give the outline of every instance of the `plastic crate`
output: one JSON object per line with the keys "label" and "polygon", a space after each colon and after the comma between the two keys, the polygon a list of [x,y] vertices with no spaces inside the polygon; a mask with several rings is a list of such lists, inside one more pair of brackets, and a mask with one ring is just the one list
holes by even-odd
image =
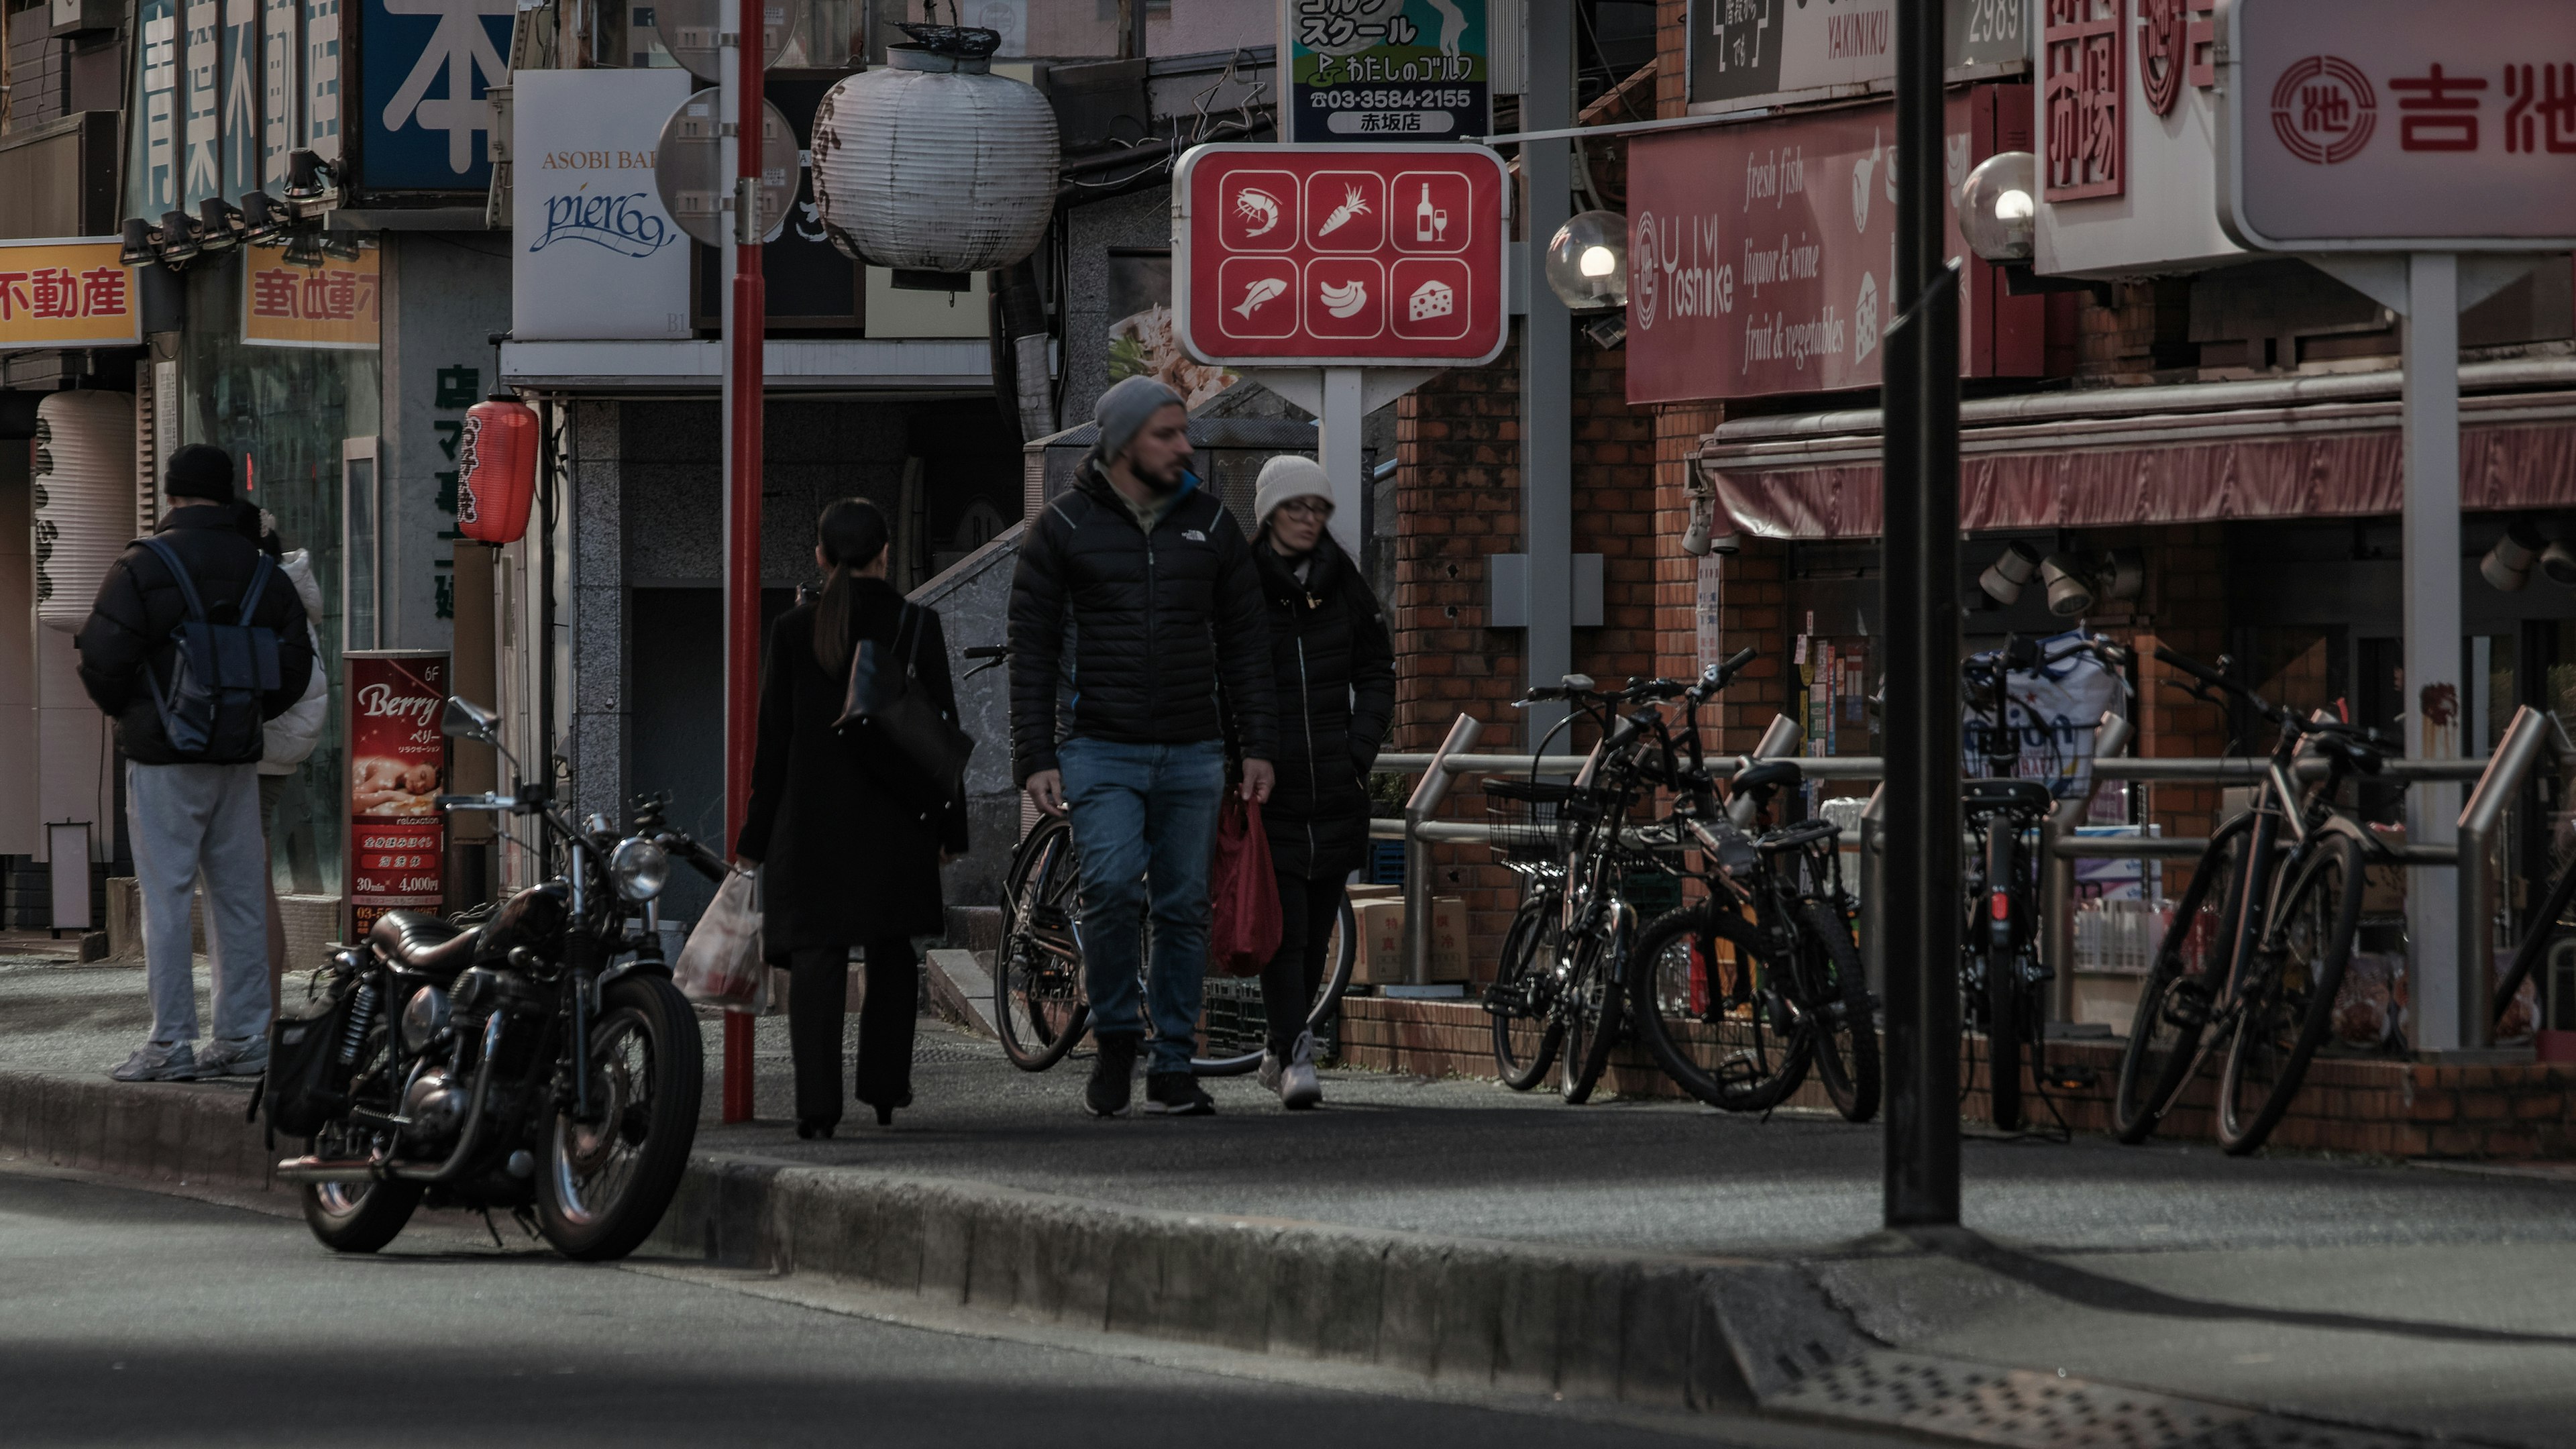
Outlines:
{"label": "plastic crate", "polygon": [[[1259,979],[1209,975],[1204,983],[1202,1016],[1203,1056],[1226,1057],[1262,1051],[1267,1043],[1268,1020]],[[1318,1060],[1330,1060],[1338,1056],[1338,1013],[1315,1032]]]}
{"label": "plastic crate", "polygon": [[1402,885],[1404,876],[1404,842],[1400,840],[1371,840],[1363,872],[1366,884],[1381,885]]}
{"label": "plastic crate", "polygon": [[1682,884],[1680,877],[1659,870],[1636,870],[1626,874],[1622,886],[1623,896],[1634,909],[1641,925],[1680,907],[1683,901]]}

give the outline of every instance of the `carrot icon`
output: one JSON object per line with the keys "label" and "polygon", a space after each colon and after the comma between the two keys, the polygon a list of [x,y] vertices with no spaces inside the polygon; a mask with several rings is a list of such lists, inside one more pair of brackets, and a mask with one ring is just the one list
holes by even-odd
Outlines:
{"label": "carrot icon", "polygon": [[1354,185],[1346,187],[1346,200],[1329,214],[1316,233],[1317,238],[1329,235],[1349,222],[1353,217],[1369,213],[1361,189]]}

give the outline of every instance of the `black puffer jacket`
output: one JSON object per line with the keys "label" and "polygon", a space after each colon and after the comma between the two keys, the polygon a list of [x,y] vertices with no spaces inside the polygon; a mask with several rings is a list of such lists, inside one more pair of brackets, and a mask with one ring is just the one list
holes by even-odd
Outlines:
{"label": "black puffer jacket", "polygon": [[1395,696],[1394,650],[1378,601],[1349,557],[1326,533],[1320,540],[1304,583],[1266,542],[1254,545],[1269,611],[1281,721],[1276,790],[1262,810],[1276,871],[1312,879],[1337,878],[1360,866],[1366,854],[1368,810],[1365,780],[1388,732]]}
{"label": "black puffer jacket", "polygon": [[[1240,527],[1215,497],[1191,484],[1158,520],[1150,538],[1095,463],[1085,463],[1078,486],[1049,503],[1021,540],[1009,613],[1014,779],[1057,768],[1058,741],[1075,736],[1125,743],[1179,744],[1233,737],[1249,758],[1276,759],[1277,736],[1269,646],[1256,567]],[[1229,719],[1220,718],[1220,688]]]}
{"label": "black puffer jacket", "polygon": [[[187,613],[179,586],[160,556],[135,543],[109,567],[90,615],[73,640],[81,656],[78,672],[92,700],[115,721],[118,746],[129,760],[149,766],[181,762],[171,749],[155,701],[155,683],[169,683],[175,650],[169,636]],[[237,621],[234,613],[262,554],[238,529],[233,508],[200,504],[171,507],[154,531],[180,555],[213,622],[245,622],[274,630],[278,640],[280,686],[262,698],[262,718],[275,719],[302,698],[315,663],[303,605],[292,580],[283,571],[273,571],[251,620]],[[253,749],[239,759],[204,759],[198,762],[224,764],[256,762],[260,757],[255,735]]]}

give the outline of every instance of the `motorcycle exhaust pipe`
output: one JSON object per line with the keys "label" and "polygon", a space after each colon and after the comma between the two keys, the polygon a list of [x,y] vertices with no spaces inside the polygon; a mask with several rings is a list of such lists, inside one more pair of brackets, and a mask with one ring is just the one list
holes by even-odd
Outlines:
{"label": "motorcycle exhaust pipe", "polygon": [[286,1159],[276,1164],[274,1175],[278,1182],[298,1184],[366,1184],[378,1180],[375,1164],[365,1160],[328,1161],[309,1157]]}

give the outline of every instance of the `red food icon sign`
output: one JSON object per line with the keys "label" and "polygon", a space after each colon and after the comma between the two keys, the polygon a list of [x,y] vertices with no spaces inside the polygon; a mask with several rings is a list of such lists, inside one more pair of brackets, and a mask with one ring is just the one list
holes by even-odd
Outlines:
{"label": "red food icon sign", "polygon": [[1175,313],[1184,344],[1203,362],[1246,365],[1478,364],[1499,353],[1507,332],[1503,267],[1507,195],[1502,162],[1486,148],[1463,146],[1215,145],[1196,148],[1180,159],[1176,188]]}

